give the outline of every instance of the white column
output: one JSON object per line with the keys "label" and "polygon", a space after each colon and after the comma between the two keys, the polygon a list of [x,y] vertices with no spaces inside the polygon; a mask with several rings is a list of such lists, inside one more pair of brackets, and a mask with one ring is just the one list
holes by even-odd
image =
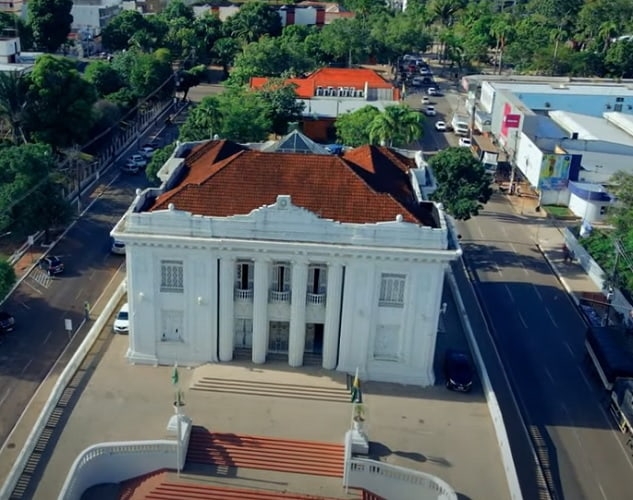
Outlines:
{"label": "white column", "polygon": [[233,356],[234,342],[234,298],[235,276],[235,259],[227,257],[220,258],[219,281],[219,307],[218,311],[219,319],[219,358],[221,362],[231,361]]}
{"label": "white column", "polygon": [[322,366],[326,369],[335,369],[337,362],[339,335],[339,330],[341,311],[340,312],[341,305],[343,278],[343,265],[336,263],[328,265],[327,274],[326,307],[325,315],[324,334],[322,361]]}
{"label": "white column", "polygon": [[252,361],[259,364],[265,363],[268,344],[268,319],[267,315],[269,286],[269,265],[267,260],[260,258],[255,260],[254,269],[254,286],[253,309],[253,331],[252,354]]}
{"label": "white column", "polygon": [[305,349],[306,323],[306,304],[308,269],[308,264],[304,261],[294,261],[292,267],[291,294],[291,308],[288,359],[289,365],[293,367],[297,367],[303,365],[303,357]]}

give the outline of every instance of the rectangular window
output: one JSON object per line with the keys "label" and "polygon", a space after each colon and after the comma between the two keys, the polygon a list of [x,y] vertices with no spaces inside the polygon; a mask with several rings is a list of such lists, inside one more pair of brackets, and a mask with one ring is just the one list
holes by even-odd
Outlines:
{"label": "rectangular window", "polygon": [[387,274],[383,273],[381,276],[381,280],[379,302],[379,306],[388,307],[404,307],[404,292],[406,280],[406,276],[401,274]]}
{"label": "rectangular window", "polygon": [[160,292],[166,292],[183,293],[184,289],[183,276],[183,261],[167,260],[161,260],[161,279]]}

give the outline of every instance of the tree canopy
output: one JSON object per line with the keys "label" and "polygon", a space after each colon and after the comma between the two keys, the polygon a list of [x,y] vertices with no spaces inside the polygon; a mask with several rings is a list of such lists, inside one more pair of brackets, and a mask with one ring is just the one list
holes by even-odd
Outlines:
{"label": "tree canopy", "polygon": [[33,39],[36,47],[50,53],[54,53],[65,43],[70,32],[73,19],[71,12],[73,4],[73,0],[30,0],[27,4],[27,22],[33,34]]}
{"label": "tree canopy", "polygon": [[432,194],[432,199],[443,204],[447,212],[458,220],[467,220],[473,216],[478,215],[479,211],[492,195],[491,178],[486,172],[482,163],[473,156],[469,148],[453,147],[442,150],[432,157],[429,162],[438,185],[437,190]]}

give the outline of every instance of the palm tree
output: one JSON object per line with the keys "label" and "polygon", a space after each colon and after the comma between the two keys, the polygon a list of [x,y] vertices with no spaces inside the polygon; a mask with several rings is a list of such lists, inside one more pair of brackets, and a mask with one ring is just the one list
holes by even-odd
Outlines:
{"label": "palm tree", "polygon": [[557,72],[557,61],[559,46],[560,42],[568,39],[569,35],[561,23],[556,28],[551,31],[550,35],[550,39],[555,42],[553,57],[553,61],[552,68],[553,72]]}
{"label": "palm tree", "polygon": [[422,125],[423,119],[419,112],[413,110],[409,107],[405,105],[395,105],[385,107],[385,110],[374,118],[370,124],[369,129],[369,137],[372,144],[378,143],[383,146],[404,145],[408,144],[420,138],[423,133],[423,129]]}
{"label": "palm tree", "polygon": [[10,71],[8,72],[0,72],[0,118],[5,137],[9,137],[14,144],[25,143],[27,142],[22,126],[27,99],[27,92],[28,88],[26,80],[23,74],[17,71]]}
{"label": "palm tree", "polygon": [[505,13],[498,16],[493,23],[491,29],[491,34],[496,38],[496,51],[498,67],[498,74],[501,74],[502,69],[503,55],[508,39],[514,28],[513,23],[513,18],[508,14]]}
{"label": "palm tree", "polygon": [[603,40],[603,47],[602,52],[606,53],[610,45],[611,40],[614,36],[618,34],[618,26],[616,22],[612,20],[603,22],[599,27],[598,32],[598,37]]}

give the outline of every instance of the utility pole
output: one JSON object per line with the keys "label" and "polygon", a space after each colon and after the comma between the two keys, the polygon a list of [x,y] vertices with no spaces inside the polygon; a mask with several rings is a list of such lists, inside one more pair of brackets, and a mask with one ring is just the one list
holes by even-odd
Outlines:
{"label": "utility pole", "polygon": [[605,315],[603,322],[605,326],[609,327],[609,321],[611,306],[612,301],[613,301],[616,284],[617,269],[621,248],[618,240],[614,239],[613,243],[615,253],[613,265],[611,270],[610,279],[608,285],[606,299],[607,303],[607,307]]}

